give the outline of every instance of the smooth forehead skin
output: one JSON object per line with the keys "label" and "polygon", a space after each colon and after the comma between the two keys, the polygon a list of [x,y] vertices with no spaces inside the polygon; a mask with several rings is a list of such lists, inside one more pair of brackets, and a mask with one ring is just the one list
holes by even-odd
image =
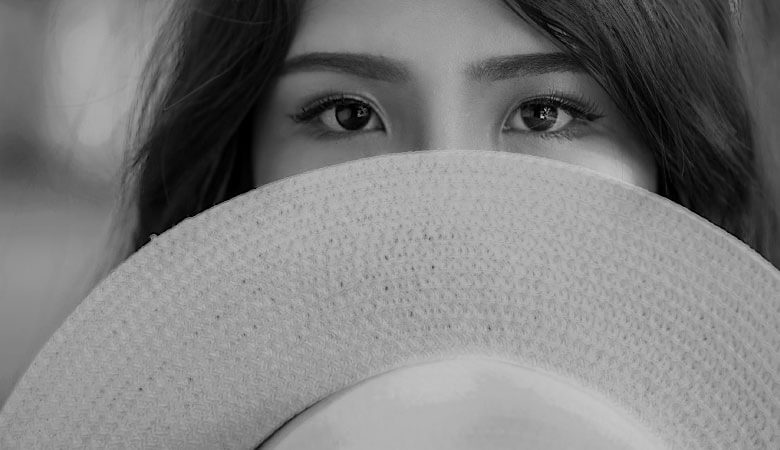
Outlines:
{"label": "smooth forehead skin", "polygon": [[[263,112],[257,115],[253,141],[253,166],[256,186],[307,171],[360,158],[396,152],[432,149],[490,149],[531,154],[580,165],[652,191],[656,191],[656,166],[652,155],[630,129],[624,117],[603,89],[586,73],[556,73],[489,82],[471,80],[462,73],[469,64],[491,57],[525,54],[560,52],[553,42],[536,31],[499,0],[311,0],[306,3],[299,28],[286,59],[312,52],[368,53],[398,60],[406,64],[412,76],[410,81],[401,84],[374,80],[328,70],[286,73],[280,77]],[[586,134],[568,140],[507,133],[501,130],[523,100],[546,95],[552,91],[561,91],[585,97],[598,105],[605,118],[593,123]],[[314,101],[340,91],[370,102],[387,130],[353,135],[346,139],[327,139],[313,136],[289,117]],[[335,120],[335,107],[328,112],[332,124]]]}
{"label": "smooth forehead skin", "polygon": [[[369,49],[381,50],[434,67],[445,69],[455,76],[461,61],[469,61],[473,55],[484,55],[556,51],[556,47],[531,30],[499,1],[459,0],[397,0],[392,2],[352,0],[309,0],[306,5],[301,32],[290,50],[291,55],[321,47],[327,39],[332,47],[358,51]],[[332,27],[335,23],[350,24],[334,36]],[[444,78],[431,71],[425,71],[439,81]],[[418,44],[410,48],[409,43]]]}
{"label": "smooth forehead skin", "polygon": [[401,368],[369,379],[325,399],[297,416],[262,446],[262,450],[342,450],[375,449],[444,450],[489,449],[493,450],[542,449],[553,450],[576,449],[584,450],[661,449],[666,447],[642,426],[598,397],[559,378],[497,359],[467,357]]}

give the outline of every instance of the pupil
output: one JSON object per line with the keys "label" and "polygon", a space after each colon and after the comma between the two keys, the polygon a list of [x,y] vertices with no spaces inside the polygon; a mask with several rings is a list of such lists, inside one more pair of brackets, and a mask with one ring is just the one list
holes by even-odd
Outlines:
{"label": "pupil", "polygon": [[357,130],[362,128],[367,124],[370,119],[370,113],[369,109],[366,105],[358,103],[352,103],[345,105],[340,105],[336,107],[336,114],[337,122],[343,127],[348,130]]}
{"label": "pupil", "polygon": [[545,131],[550,129],[555,125],[558,116],[557,112],[557,108],[545,105],[534,105],[524,108],[521,112],[521,116],[526,126],[533,131]]}

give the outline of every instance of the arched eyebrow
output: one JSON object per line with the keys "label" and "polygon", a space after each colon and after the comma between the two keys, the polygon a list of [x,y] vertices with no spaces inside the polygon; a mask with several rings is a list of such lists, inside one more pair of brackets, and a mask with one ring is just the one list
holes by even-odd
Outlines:
{"label": "arched eyebrow", "polygon": [[[282,69],[282,75],[298,72],[329,71],[345,73],[364,78],[394,83],[406,83],[413,79],[412,73],[407,65],[400,61],[382,56],[362,53],[314,52],[294,56],[286,61]],[[584,68],[572,57],[565,53],[556,52],[499,56],[472,63],[463,72],[471,80],[481,82],[492,82],[526,76],[534,76],[557,72],[585,72]]]}
{"label": "arched eyebrow", "polygon": [[584,68],[578,61],[568,54],[559,52],[547,53],[526,54],[494,57],[472,64],[466,69],[465,73],[468,78],[475,81],[490,82],[520,77],[526,77],[543,75],[551,73],[561,73],[565,72],[580,73],[586,72]]}

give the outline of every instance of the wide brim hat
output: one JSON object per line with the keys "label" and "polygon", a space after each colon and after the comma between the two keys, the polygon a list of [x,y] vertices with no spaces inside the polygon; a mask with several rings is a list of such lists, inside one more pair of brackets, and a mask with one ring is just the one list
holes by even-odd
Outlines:
{"label": "wide brim hat", "polygon": [[300,411],[360,381],[404,366],[466,355],[487,355],[557,376],[596,395],[641,424],[670,449],[780,449],[780,272],[751,248],[722,229],[664,197],[580,166],[529,155],[483,150],[436,150],[381,155],[321,168],[269,183],[183,221],[133,254],[98,285],[48,340],[17,384],[0,414],[1,449],[64,448],[254,448]]}

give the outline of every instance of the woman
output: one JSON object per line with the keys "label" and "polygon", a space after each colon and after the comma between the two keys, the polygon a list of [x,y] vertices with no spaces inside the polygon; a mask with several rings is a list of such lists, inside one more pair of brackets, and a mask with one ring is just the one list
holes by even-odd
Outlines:
{"label": "woman", "polygon": [[[154,46],[147,66],[132,139],[138,144],[125,178],[126,212],[138,217],[120,219],[132,228],[113,266],[183,219],[265,183],[311,169],[382,153],[439,148],[484,148],[530,153],[578,164],[651,190],[693,211],[742,240],[778,267],[776,208],[758,171],[750,107],[739,74],[739,39],[728,1],[609,1],[497,2],[376,2],[264,0],[187,2],[176,5]],[[332,52],[370,54],[410,63],[402,67],[372,64],[378,61],[326,55]],[[473,63],[493,57],[514,55],[519,58],[494,59],[482,67]]]}
{"label": "woman", "polygon": [[[625,1],[597,0],[536,2],[517,0],[309,0],[180,2],[154,49],[145,84],[147,91],[139,110],[139,147],[128,180],[137,213],[128,254],[185,219],[255,187],[316,168],[383,153],[440,148],[488,149],[535,154],[580,165],[665,196],[730,232],[768,258],[776,230],[775,213],[758,170],[749,105],[739,76],[737,41],[728,2],[708,0]],[[518,406],[529,406],[527,391],[498,381],[522,380],[530,374],[501,374],[507,367],[466,363],[462,366],[436,366],[430,371],[382,374],[369,386],[339,394],[293,418],[266,441],[266,448],[322,447],[324,440],[356,435],[353,429],[363,430],[357,448],[379,448],[390,435],[408,438],[411,446],[441,429],[440,417],[452,429],[475,432],[449,443],[447,431],[426,444],[424,448],[513,448],[519,442],[511,421]],[[564,427],[570,440],[558,448],[614,448],[603,435],[542,403],[527,409],[558,428],[521,430],[528,442],[550,443]],[[585,407],[604,427],[623,428],[628,436],[640,434],[618,416],[606,420],[596,404]],[[642,448],[659,448],[642,436]]]}
{"label": "woman", "polygon": [[[777,210],[760,170],[751,109],[740,74],[740,43],[736,17],[728,0],[557,0],[542,2],[519,0],[315,0],[209,1],[178,3],[155,45],[145,74],[144,93],[138,108],[137,150],[124,183],[137,218],[118,262],[186,218],[261,185],[316,168],[385,153],[440,148],[489,149],[535,154],[580,165],[657,193],[685,207],[740,239],[779,268]],[[431,431],[423,400],[432,393],[423,389],[384,409],[373,420],[333,411],[367,411],[365,406],[389,391],[395,374],[369,388],[341,395],[341,403],[309,409],[286,424],[265,444],[271,448],[290,448],[348,434],[361,418],[366,448],[377,448],[384,438],[381,430],[396,436],[414,436],[415,424]],[[490,412],[476,407],[490,392],[472,399],[447,398],[449,426],[465,428]],[[460,443],[474,447],[509,448],[514,436],[507,431]],[[428,377],[458,393],[459,387],[441,372]],[[478,380],[485,372],[467,366],[460,368]],[[587,442],[586,432],[572,431],[573,442]],[[593,448],[606,448],[607,442],[596,440]]]}

